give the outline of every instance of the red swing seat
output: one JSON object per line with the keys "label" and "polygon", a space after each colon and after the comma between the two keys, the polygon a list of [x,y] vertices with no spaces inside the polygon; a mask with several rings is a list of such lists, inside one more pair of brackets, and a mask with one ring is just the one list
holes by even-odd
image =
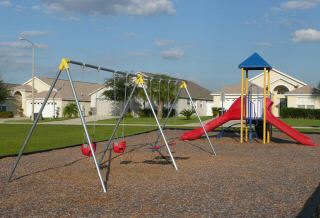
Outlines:
{"label": "red swing seat", "polygon": [[[87,144],[82,144],[81,149],[83,155],[86,156],[90,156],[88,157],[92,156],[92,153],[89,145]],[[93,142],[91,143],[93,148],[94,152],[96,151],[97,143],[95,142]]]}
{"label": "red swing seat", "polygon": [[148,148],[152,150],[154,151],[157,150],[160,150],[161,146],[152,146]]}
{"label": "red swing seat", "polygon": [[119,153],[121,154],[125,152],[126,148],[126,142],[125,140],[121,140],[118,144],[114,143],[113,144],[113,150],[115,153]]}

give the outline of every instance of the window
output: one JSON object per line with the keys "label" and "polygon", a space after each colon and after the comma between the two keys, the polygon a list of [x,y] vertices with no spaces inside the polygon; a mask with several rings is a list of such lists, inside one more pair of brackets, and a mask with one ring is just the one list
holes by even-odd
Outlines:
{"label": "window", "polygon": [[4,105],[0,105],[0,111],[6,111],[6,106]]}
{"label": "window", "polygon": [[297,100],[298,108],[310,109],[314,109],[315,107],[315,99],[314,99],[310,97],[306,97],[302,96],[304,97],[298,97]]}
{"label": "window", "polygon": [[203,101],[200,101],[200,108],[203,108]]}
{"label": "window", "polygon": [[187,100],[187,105],[190,105],[190,100]]}
{"label": "window", "polygon": [[282,85],[280,85],[274,88],[274,92],[277,94],[284,94],[290,91],[289,90],[287,87],[286,87]]}

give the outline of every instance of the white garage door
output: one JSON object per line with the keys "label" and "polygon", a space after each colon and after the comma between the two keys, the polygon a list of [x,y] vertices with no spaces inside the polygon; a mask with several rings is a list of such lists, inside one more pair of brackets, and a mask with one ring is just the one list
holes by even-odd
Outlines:
{"label": "white garage door", "polygon": [[[48,101],[42,113],[42,116],[45,118],[53,118],[56,112],[57,108],[57,103],[52,101]],[[38,113],[39,112],[41,107],[43,103],[43,101],[35,101],[34,108],[34,113]],[[30,118],[32,109],[31,107],[32,103],[30,102],[29,101],[28,107],[28,111],[27,116],[29,116]]]}

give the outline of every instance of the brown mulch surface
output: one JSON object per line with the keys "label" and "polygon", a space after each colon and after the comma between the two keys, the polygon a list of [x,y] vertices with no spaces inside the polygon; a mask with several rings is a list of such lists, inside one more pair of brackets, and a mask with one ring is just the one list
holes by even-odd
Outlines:
{"label": "brown mulch surface", "polygon": [[[175,170],[168,160],[168,155],[164,147],[160,152],[152,152],[146,144],[154,139],[157,133],[153,132],[127,138],[128,148],[126,154],[118,156],[113,153],[110,169],[107,160],[102,171],[103,175],[107,180],[108,192],[104,195],[92,159],[81,156],[80,147],[68,148],[23,156],[15,175],[17,179],[8,183],[7,178],[15,159],[12,157],[0,159],[0,217],[43,216],[79,216],[84,217],[137,216],[192,216],[233,217],[272,216],[287,217],[296,216],[309,206],[306,203],[317,189],[320,179],[320,147],[308,147],[296,144],[282,133],[275,133],[271,144],[264,145],[256,141],[252,144],[240,144],[238,135],[234,133],[229,136],[218,140],[213,136],[211,140],[216,148],[217,156],[210,155],[210,147],[205,139],[188,142],[177,141],[174,152],[179,170]],[[165,132],[169,138],[178,137],[183,132],[178,130],[166,130]],[[320,142],[320,135],[311,135],[316,141]],[[99,143],[98,148],[99,153],[104,143]]]}

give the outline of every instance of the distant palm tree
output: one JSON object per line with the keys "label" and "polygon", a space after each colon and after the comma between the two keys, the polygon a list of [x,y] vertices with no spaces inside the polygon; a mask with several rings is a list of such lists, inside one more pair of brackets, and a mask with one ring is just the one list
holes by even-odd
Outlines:
{"label": "distant palm tree", "polygon": [[73,117],[78,117],[78,109],[76,103],[72,102],[73,103],[70,103],[64,107],[63,112],[63,116],[66,117],[70,118]]}

